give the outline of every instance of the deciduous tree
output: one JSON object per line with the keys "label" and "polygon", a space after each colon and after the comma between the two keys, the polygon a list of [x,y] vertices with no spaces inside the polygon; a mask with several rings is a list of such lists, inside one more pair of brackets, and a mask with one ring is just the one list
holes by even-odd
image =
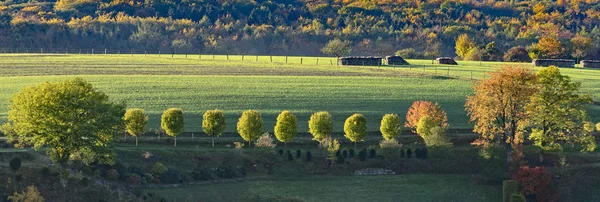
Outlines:
{"label": "deciduous tree", "polygon": [[356,143],[364,141],[367,135],[367,121],[365,117],[361,114],[355,114],[346,119],[344,126],[344,136],[350,140],[351,141],[355,143],[355,150],[356,148]]}
{"label": "deciduous tree", "polygon": [[312,135],[313,136],[313,140],[316,140],[320,142],[325,138],[329,137],[333,129],[332,117],[331,116],[328,112],[322,111],[321,112],[317,112],[311,115],[311,116],[308,123],[309,127],[309,131]]}
{"label": "deciduous tree", "polygon": [[386,114],[382,119],[380,126],[380,131],[382,135],[385,140],[391,140],[396,138],[400,135],[402,131],[400,119],[398,115],[396,114]]}
{"label": "deciduous tree", "polygon": [[405,127],[412,128],[414,133],[417,127],[418,123],[422,117],[427,116],[431,117],[437,125],[443,128],[448,128],[448,122],[446,113],[441,107],[438,103],[434,103],[430,101],[414,101],[410,108],[409,108],[406,116],[406,120]]}
{"label": "deciduous tree", "polygon": [[161,119],[161,127],[165,132],[168,136],[174,137],[174,146],[176,147],[177,140],[177,136],[184,132],[184,121],[183,110],[179,108],[171,108],[163,112]]}
{"label": "deciduous tree", "polygon": [[297,132],[297,121],[296,116],[289,111],[284,111],[278,115],[276,124],[274,130],[275,135],[277,139],[285,144],[290,141],[296,136]]}
{"label": "deciduous tree", "polygon": [[423,139],[427,147],[450,147],[452,144],[446,136],[447,129],[440,127],[432,117],[428,116],[424,116],[419,120],[417,128],[417,132]]}
{"label": "deciduous tree", "polygon": [[569,76],[562,75],[558,67],[552,66],[540,70],[537,74],[537,84],[538,90],[531,98],[525,109],[529,118],[532,129],[529,139],[533,141],[535,145],[545,150],[557,150],[562,151],[562,144],[567,143],[577,143],[583,145],[583,151],[592,151],[596,148],[595,139],[592,134],[584,130],[584,124],[586,119],[585,110],[588,104],[592,102],[591,96],[580,91],[581,84],[578,82],[572,82]]}
{"label": "deciduous tree", "polygon": [[95,161],[112,164],[114,160],[115,154],[111,146],[117,134],[123,130],[122,117],[125,111],[124,105],[112,103],[107,95],[97,90],[89,83],[80,78],[74,78],[58,82],[46,82],[35,86],[25,87],[14,95],[9,106],[8,121],[2,128],[10,141],[15,142],[20,147],[31,145],[36,149],[47,147],[46,151],[52,160],[60,164],[66,163],[72,154],[80,153]]}
{"label": "deciduous tree", "polygon": [[223,111],[217,109],[215,110],[210,110],[206,111],[203,115],[202,127],[205,133],[209,136],[211,136],[212,143],[212,147],[214,147],[214,136],[218,137],[222,135],[226,127],[226,122],[225,117]]}
{"label": "deciduous tree", "polygon": [[537,90],[535,86],[536,78],[535,74],[525,68],[506,66],[490,73],[490,78],[481,80],[473,87],[475,94],[468,97],[465,106],[471,121],[475,122],[474,131],[480,135],[477,142],[485,146],[496,143],[503,144],[507,149],[507,161],[510,161],[510,155],[512,151],[512,144],[518,144],[521,139],[517,139],[522,133],[528,120],[525,107],[529,102],[531,97]]}
{"label": "deciduous tree", "polygon": [[146,131],[146,126],[149,119],[147,115],[145,114],[144,110],[137,108],[133,108],[127,110],[123,118],[124,124],[125,122],[125,127],[128,133],[136,138],[136,148],[138,145],[138,136],[139,136],[143,135]]}
{"label": "deciduous tree", "polygon": [[457,55],[462,58],[465,58],[469,52],[470,51],[474,48],[476,48],[476,45],[472,40],[467,34],[462,34],[457,38],[455,47]]}
{"label": "deciduous tree", "polygon": [[263,131],[263,124],[261,115],[258,111],[252,110],[248,110],[243,112],[237,124],[237,130],[240,135],[244,140],[249,142],[249,146],[251,146],[252,142],[257,140],[261,135]]}
{"label": "deciduous tree", "polygon": [[557,39],[553,37],[543,37],[538,41],[537,48],[542,58],[559,58],[563,56],[564,54],[564,48],[562,47],[562,43]]}
{"label": "deciduous tree", "polygon": [[587,56],[589,51],[593,48],[594,44],[591,38],[579,35],[578,35],[571,39],[572,56],[576,58],[578,60]]}
{"label": "deciduous tree", "polygon": [[334,39],[330,41],[320,50],[325,54],[329,55],[333,55],[337,57],[339,60],[339,57],[350,54],[352,50],[349,43],[343,41],[339,39]]}

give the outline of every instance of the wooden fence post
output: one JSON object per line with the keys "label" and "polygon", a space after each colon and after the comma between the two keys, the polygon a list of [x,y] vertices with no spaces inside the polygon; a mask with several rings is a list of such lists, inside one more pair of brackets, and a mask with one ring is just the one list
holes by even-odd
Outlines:
{"label": "wooden fence post", "polygon": [[473,71],[471,69],[470,74],[471,81],[473,78]]}
{"label": "wooden fence post", "polygon": [[91,53],[93,56],[94,52],[94,49],[91,49]]}
{"label": "wooden fence post", "polygon": [[448,68],[447,76],[448,75],[449,77],[450,69],[451,68]]}
{"label": "wooden fence post", "polygon": [[256,62],[258,62],[258,55],[256,55]]}
{"label": "wooden fence post", "polygon": [[[43,48],[40,48],[40,53],[43,54]],[[6,54],[6,49],[5,52]]]}
{"label": "wooden fence post", "polygon": [[316,65],[320,64],[319,63],[319,59],[317,57]]}
{"label": "wooden fence post", "polygon": [[[286,65],[288,62],[288,56],[286,56]],[[302,62],[301,61],[301,63],[302,63]]]}
{"label": "wooden fence post", "polygon": [[244,61],[244,55],[242,53],[242,61]]}
{"label": "wooden fence post", "polygon": [[272,56],[270,56],[270,61],[272,64],[273,61]]}
{"label": "wooden fence post", "polygon": [[227,54],[226,56],[226,60],[229,60],[229,55]]}
{"label": "wooden fence post", "polygon": [[104,53],[106,56],[107,52],[107,49],[105,48]]}
{"label": "wooden fence post", "polygon": [[303,64],[303,58],[301,56],[300,60],[301,58],[300,63],[301,64]]}

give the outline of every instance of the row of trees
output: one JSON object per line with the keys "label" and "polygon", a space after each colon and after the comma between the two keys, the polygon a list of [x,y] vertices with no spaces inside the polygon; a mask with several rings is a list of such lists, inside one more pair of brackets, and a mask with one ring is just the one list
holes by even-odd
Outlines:
{"label": "row of trees", "polygon": [[[428,146],[444,146],[449,144],[444,135],[448,125],[445,111],[436,103],[428,101],[416,101],[410,108],[407,117],[406,127],[413,128],[418,134],[422,136]],[[250,145],[258,140],[264,132],[261,114],[255,110],[248,110],[243,112],[237,124],[238,134]],[[285,144],[293,140],[298,132],[296,115],[289,111],[283,111],[278,115],[276,124],[274,128],[274,133],[277,140]],[[322,111],[312,114],[308,122],[309,130],[315,140],[320,142],[331,137],[333,127],[332,116],[327,112]],[[183,110],[178,108],[171,108],[163,112],[161,119],[161,127],[166,135],[174,137],[174,146],[176,146],[176,137],[184,132],[184,117]],[[146,133],[146,126],[149,118],[142,109],[134,108],[127,110],[123,118],[127,132],[131,135],[136,137],[136,147],[138,144],[138,137]],[[218,110],[207,110],[203,116],[202,127],[206,135],[212,137],[212,145],[214,148],[214,139],[222,135],[226,127],[224,111]],[[354,143],[366,141],[367,133],[367,119],[361,114],[354,114],[346,119],[344,126],[345,137]],[[386,114],[382,119],[380,129],[384,140],[395,140],[402,133],[402,126],[398,114]]]}
{"label": "row of trees", "polygon": [[[597,0],[577,0],[561,3],[554,1],[498,1],[494,0],[482,1],[449,0],[433,1],[417,1],[395,0],[294,1],[288,0],[266,1],[262,0],[250,1],[225,0],[183,1],[162,0],[140,1],[43,0],[31,1],[14,0],[0,3],[0,47],[23,48],[119,49],[123,50],[142,49],[155,52],[159,50],[165,52],[174,50],[228,54],[293,54],[316,55],[329,40],[336,38],[349,42],[356,55],[391,55],[398,49],[413,48],[423,57],[450,56],[457,52],[454,47],[460,35],[467,34],[477,47],[473,52],[479,52],[491,42],[495,42],[496,48],[502,52],[517,46],[531,46],[530,51],[543,57],[563,52],[557,49],[547,52],[552,46],[545,47],[543,37],[548,37],[562,44],[570,44],[572,38],[579,36],[591,39],[593,47],[587,51],[590,58],[597,57],[600,38],[600,11]],[[568,49],[570,53],[580,55],[577,49]]]}

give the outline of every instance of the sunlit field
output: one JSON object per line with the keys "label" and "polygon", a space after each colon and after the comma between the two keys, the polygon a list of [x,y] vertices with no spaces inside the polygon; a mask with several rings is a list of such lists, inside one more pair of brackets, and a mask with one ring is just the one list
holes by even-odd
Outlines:
{"label": "sunlit field", "polygon": [[[183,108],[186,116],[186,131],[200,132],[201,115],[206,110],[218,108],[226,111],[228,125],[226,131],[234,132],[237,119],[243,110],[256,109],[263,113],[266,131],[272,131],[277,114],[283,110],[290,110],[297,114],[300,122],[298,131],[306,131],[308,119],[311,113],[323,110],[333,113],[335,132],[341,132],[344,119],[354,113],[363,113],[368,119],[369,131],[378,131],[380,118],[387,113],[396,113],[403,116],[413,100],[432,100],[438,102],[447,111],[451,129],[467,129],[471,127],[463,107],[466,96],[472,92],[471,87],[476,80],[485,77],[485,73],[503,65],[517,65],[531,68],[531,64],[520,64],[485,62],[460,62],[458,66],[432,65],[430,60],[409,60],[411,66],[349,67],[335,65],[335,58],[318,57],[289,57],[273,56],[273,64],[270,56],[245,56],[236,56],[212,55],[147,55],[40,55],[9,54],[0,56],[0,118],[5,119],[11,95],[24,86],[37,84],[46,81],[56,81],[76,76],[84,78],[109,95],[113,100],[126,102],[129,107],[144,108],[150,115],[150,128],[158,129],[160,116],[163,110],[172,107]],[[583,90],[600,98],[600,70],[562,68],[563,73],[572,76],[574,80],[582,82]],[[600,121],[600,106],[590,106],[589,114],[594,121]]]}

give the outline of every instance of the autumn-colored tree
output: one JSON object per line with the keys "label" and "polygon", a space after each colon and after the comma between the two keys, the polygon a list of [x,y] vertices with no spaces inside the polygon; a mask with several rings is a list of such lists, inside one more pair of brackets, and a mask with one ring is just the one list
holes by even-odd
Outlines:
{"label": "autumn-colored tree", "polygon": [[525,107],[529,102],[531,97],[538,89],[535,87],[536,77],[530,70],[520,67],[506,66],[490,73],[490,78],[481,80],[473,87],[475,94],[468,97],[465,106],[471,121],[475,122],[474,131],[480,135],[477,142],[485,146],[496,143],[503,144],[507,149],[507,159],[510,163],[510,155],[512,152],[513,144],[519,144],[522,139],[518,138],[522,133],[528,120]]}
{"label": "autumn-colored tree", "polygon": [[223,112],[223,111],[216,109],[218,110],[210,110],[206,111],[203,115],[202,127],[205,133],[209,136],[211,136],[212,143],[212,147],[214,147],[214,136],[218,137],[222,135],[226,127],[226,123],[225,116]]}
{"label": "autumn-colored tree", "polygon": [[176,147],[177,140],[177,136],[184,132],[184,119],[183,110],[179,108],[171,108],[169,109],[164,111],[161,118],[161,127],[165,132],[168,136],[174,137],[174,146]]}
{"label": "autumn-colored tree", "polygon": [[504,61],[507,62],[531,62],[531,59],[525,47],[521,46],[517,46],[509,49],[504,55]]}
{"label": "autumn-colored tree", "polygon": [[431,117],[437,125],[443,128],[448,128],[448,122],[447,118],[446,113],[441,107],[438,103],[434,103],[430,101],[414,101],[408,111],[406,115],[406,120],[405,127],[412,128],[414,133],[417,127],[417,125],[422,117],[427,116]]}
{"label": "autumn-colored tree", "polygon": [[593,151],[596,146],[594,137],[591,133],[584,130],[586,105],[592,102],[591,96],[580,91],[581,82],[572,82],[569,76],[562,75],[558,67],[552,66],[540,70],[537,74],[537,82],[538,92],[534,94],[525,108],[529,117],[532,130],[529,139],[533,141],[535,145],[545,150],[557,150],[562,151],[562,143],[580,144],[584,147],[582,151]]}
{"label": "autumn-colored tree", "polygon": [[258,111],[252,110],[248,110],[243,112],[237,124],[237,130],[240,135],[244,140],[249,142],[249,146],[260,137],[263,132],[263,123],[261,115]]}
{"label": "autumn-colored tree", "polygon": [[28,186],[22,193],[16,192],[11,196],[8,197],[8,200],[14,202],[43,202],[45,201],[36,187],[32,185],[33,186]]}
{"label": "autumn-colored tree", "polygon": [[591,38],[579,35],[578,35],[571,39],[571,47],[572,51],[571,55],[577,59],[578,60],[587,56],[589,51],[594,47],[594,44]]}
{"label": "autumn-colored tree", "polygon": [[457,55],[462,58],[465,58],[472,49],[476,48],[476,44],[472,40],[467,34],[462,34],[457,38],[455,47]]}
{"label": "autumn-colored tree", "polygon": [[276,124],[274,130],[275,135],[277,139],[285,144],[290,141],[296,136],[297,132],[297,120],[295,115],[289,111],[284,111],[278,115]]}
{"label": "autumn-colored tree", "polygon": [[537,44],[537,47],[539,51],[542,58],[559,58],[563,56],[564,54],[564,49],[562,46],[561,42],[557,39],[553,37],[541,37]]}
{"label": "autumn-colored tree", "polygon": [[331,133],[333,129],[332,117],[331,116],[328,112],[322,111],[321,112],[317,112],[311,115],[311,116],[308,123],[309,127],[309,131],[312,135],[314,140],[320,141],[330,136]]}
{"label": "autumn-colored tree", "polygon": [[367,135],[367,121],[365,117],[361,114],[354,114],[346,119],[344,126],[344,136],[350,140],[351,141],[355,143],[355,150],[356,148],[356,143],[364,141]]}
{"label": "autumn-colored tree", "polygon": [[400,119],[398,115],[396,114],[386,114],[382,119],[380,126],[380,131],[382,135],[385,140],[392,140],[396,138],[400,135],[402,131]]}
{"label": "autumn-colored tree", "polygon": [[146,132],[146,126],[149,118],[148,117],[143,109],[133,108],[127,110],[123,118],[124,124],[125,122],[125,127],[128,133],[136,138],[136,148],[138,145],[138,137],[142,135]]}

